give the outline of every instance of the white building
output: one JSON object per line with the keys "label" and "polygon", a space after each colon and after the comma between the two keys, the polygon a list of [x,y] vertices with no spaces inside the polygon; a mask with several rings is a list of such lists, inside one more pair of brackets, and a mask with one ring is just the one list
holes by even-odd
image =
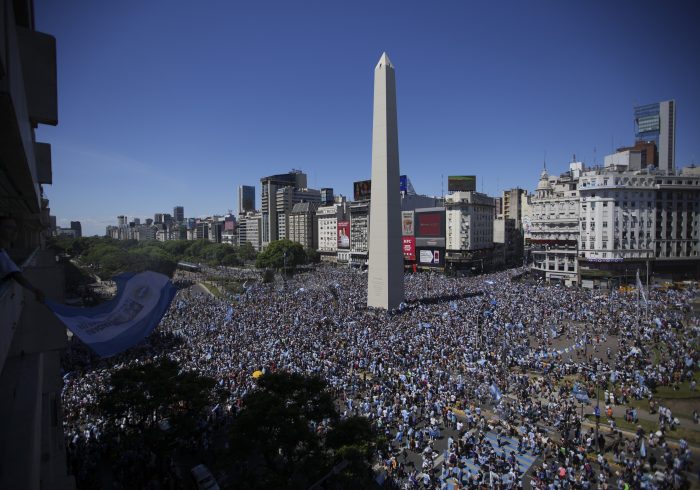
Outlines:
{"label": "white building", "polygon": [[574,162],[569,165],[569,171],[559,177],[550,178],[545,169],[542,173],[535,194],[532,198],[532,215],[530,229],[531,238],[530,242],[533,261],[533,270],[537,271],[548,281],[558,281],[568,285],[578,284],[577,251],[579,235],[579,194],[577,186],[579,176],[583,169],[583,163]]}
{"label": "white building", "polygon": [[447,258],[451,257],[450,251],[471,251],[491,248],[493,244],[493,230],[494,200],[487,195],[473,191],[453,192],[445,197],[446,219],[446,240]]}
{"label": "white building", "polygon": [[[338,221],[346,221],[348,218],[348,211],[347,202],[344,196],[336,196],[334,203],[319,207],[316,212],[317,220],[318,251],[322,261],[335,262],[347,262],[349,259],[349,249],[338,249]],[[340,258],[342,253],[344,261]]]}

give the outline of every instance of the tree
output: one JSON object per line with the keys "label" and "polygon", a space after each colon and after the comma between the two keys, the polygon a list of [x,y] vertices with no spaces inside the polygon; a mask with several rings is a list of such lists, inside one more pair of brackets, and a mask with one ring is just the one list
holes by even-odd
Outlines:
{"label": "tree", "polygon": [[251,243],[246,241],[241,245],[239,246],[238,253],[240,258],[244,261],[256,260],[257,253],[255,249]]}
{"label": "tree", "polygon": [[[332,396],[322,378],[282,372],[265,374],[258,379],[258,388],[245,397],[242,410],[233,422],[230,442],[232,465],[237,470],[236,481],[245,482],[241,488],[306,488],[327,475],[336,464],[345,462],[343,471],[324,482],[324,488],[368,488],[372,478],[370,460],[374,446],[374,435],[368,422],[365,418],[355,417],[341,421]],[[331,426],[325,437],[314,428],[324,424]]]}
{"label": "tree", "polygon": [[319,252],[315,249],[314,249],[310,247],[305,249],[305,253],[307,258],[305,262],[312,264],[321,262],[320,261],[320,256]]}
{"label": "tree", "polygon": [[[178,438],[185,439],[197,434],[197,421],[207,406],[216,403],[218,394],[211,396],[216,383],[214,379],[191,372],[181,371],[177,363],[166,357],[155,362],[139,366],[124,368],[112,374],[108,391],[98,402],[101,412],[112,420],[125,419],[130,422],[127,432],[127,438],[132,437],[135,442],[142,439],[148,444],[156,448],[170,447]],[[170,428],[166,433],[159,427],[159,422],[166,419]],[[107,437],[118,435],[111,432]],[[115,425],[112,430],[117,430]]]}
{"label": "tree", "polygon": [[[285,266],[285,261],[287,269],[294,270],[297,265],[302,265],[306,263],[306,256],[303,247],[300,243],[291,241],[286,239],[271,242],[263,251],[258,254],[256,261],[256,267],[261,268],[271,268],[279,270]],[[285,251],[286,253],[286,261],[285,258]]]}

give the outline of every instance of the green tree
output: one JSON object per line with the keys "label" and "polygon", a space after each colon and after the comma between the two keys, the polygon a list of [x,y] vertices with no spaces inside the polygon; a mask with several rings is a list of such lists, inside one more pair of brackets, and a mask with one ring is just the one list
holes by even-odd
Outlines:
{"label": "green tree", "polygon": [[263,251],[258,254],[256,261],[256,267],[261,268],[271,268],[279,270],[285,266],[285,254],[286,256],[286,266],[288,270],[294,270],[296,266],[305,264],[307,259],[303,247],[300,243],[291,241],[286,239],[271,242]]}
{"label": "green tree", "polygon": [[251,243],[246,241],[241,245],[239,246],[238,253],[240,258],[244,261],[251,261],[256,259],[257,253],[255,249]]}
{"label": "green tree", "polygon": [[[220,400],[221,394],[213,388],[217,385],[214,379],[200,375],[194,372],[181,371],[177,363],[166,358],[144,365],[121,369],[113,374],[109,382],[109,389],[98,402],[99,410],[112,420],[126,419],[129,426],[126,433],[136,443],[141,439],[155,448],[171,447],[179,438],[186,439],[196,435],[198,418],[203,415],[206,407]],[[167,419],[169,429],[165,431],[159,426],[159,422]],[[112,437],[117,435],[115,425],[107,436]]]}
{"label": "green tree", "polygon": [[[324,482],[324,488],[368,488],[372,478],[370,460],[374,446],[374,436],[368,421],[363,418],[351,418],[341,422],[334,401],[324,381],[317,377],[307,377],[297,374],[281,372],[263,375],[258,381],[258,388],[245,397],[243,407],[233,423],[230,443],[232,463],[238,474],[237,481],[244,482],[242,488],[306,488],[327,475],[336,464],[343,462],[344,469]],[[324,423],[330,424],[330,429],[325,439],[314,428]]]}
{"label": "green tree", "polygon": [[320,261],[320,256],[319,252],[315,249],[309,247],[305,249],[306,258],[306,262],[312,264],[321,262]]}

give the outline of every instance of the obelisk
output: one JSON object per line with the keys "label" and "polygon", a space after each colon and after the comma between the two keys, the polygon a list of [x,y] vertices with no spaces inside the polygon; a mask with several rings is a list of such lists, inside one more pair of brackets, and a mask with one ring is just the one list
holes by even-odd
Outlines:
{"label": "obelisk", "polygon": [[385,52],[375,68],[374,89],[371,189],[369,247],[368,290],[367,306],[390,310],[398,307],[404,299],[404,285],[403,256],[401,240],[400,183],[395,76],[394,68]]}

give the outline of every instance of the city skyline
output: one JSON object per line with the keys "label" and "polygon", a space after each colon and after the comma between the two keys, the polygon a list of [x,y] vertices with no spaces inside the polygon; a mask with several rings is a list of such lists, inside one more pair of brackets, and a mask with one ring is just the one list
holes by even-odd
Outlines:
{"label": "city skyline", "polygon": [[[401,133],[402,172],[411,178],[419,194],[441,195],[448,175],[477,175],[479,190],[495,197],[512,186],[534,190],[544,160],[553,172],[563,172],[574,154],[587,165],[600,164],[615,148],[634,145],[633,107],[673,99],[677,102],[676,168],[698,162],[700,143],[692,136],[700,133],[700,97],[688,82],[700,73],[692,54],[700,42],[691,21],[698,6],[623,2],[591,8],[546,2],[528,6],[509,1],[495,6],[450,4],[430,8],[417,4],[358,5],[337,7],[321,4],[216,6],[218,15],[172,5],[126,3],[102,8],[86,3],[60,4],[38,1],[36,27],[56,35],[59,72],[59,126],[38,128],[37,140],[51,143],[55,182],[45,190],[61,226],[80,220],[85,235],[99,234],[121,214],[145,217],[182,203],[190,217],[235,210],[238,185],[254,185],[259,196],[261,177],[300,168],[309,175],[309,188],[333,187],[336,193],[352,196],[352,182],[369,178],[371,157],[371,81],[373,61],[386,49],[399,68],[398,123]],[[643,46],[646,62],[638,58],[645,32],[654,32],[654,43]],[[183,30],[201,35],[181,37]]]}

